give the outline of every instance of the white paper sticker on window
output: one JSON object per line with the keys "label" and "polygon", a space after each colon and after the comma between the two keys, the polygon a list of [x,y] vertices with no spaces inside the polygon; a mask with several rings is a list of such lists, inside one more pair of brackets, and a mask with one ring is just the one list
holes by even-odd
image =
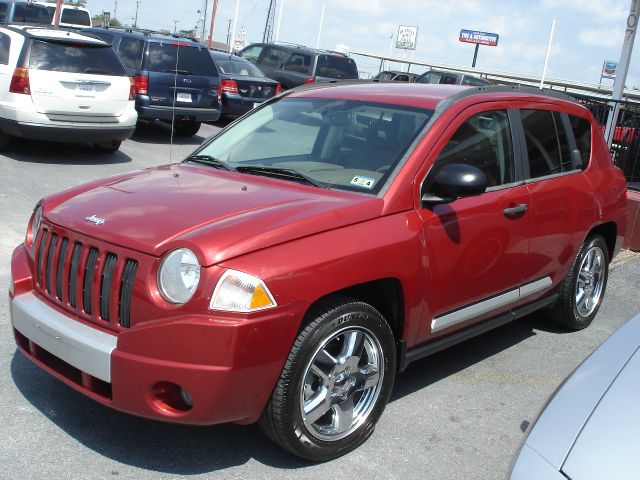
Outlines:
{"label": "white paper sticker on window", "polygon": [[355,176],[350,183],[357,186],[366,188],[368,189],[372,189],[376,180],[374,178],[362,176]]}

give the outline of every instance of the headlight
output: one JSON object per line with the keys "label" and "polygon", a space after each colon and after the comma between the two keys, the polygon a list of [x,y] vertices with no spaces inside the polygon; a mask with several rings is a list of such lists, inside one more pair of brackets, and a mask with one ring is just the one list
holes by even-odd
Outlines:
{"label": "headlight", "polygon": [[159,290],[163,297],[169,302],[176,304],[183,304],[191,299],[199,283],[200,275],[200,266],[194,253],[187,249],[178,249],[167,254],[163,260],[158,273],[158,282]]}
{"label": "headlight", "polygon": [[31,225],[27,228],[26,242],[28,247],[31,247],[35,241],[37,235],[42,223],[42,218],[43,208],[41,204],[37,206],[32,218]]}
{"label": "headlight", "polygon": [[227,270],[220,279],[214,291],[210,304],[210,309],[240,312],[250,312],[276,306],[277,305],[271,293],[263,281],[257,277],[241,272],[233,270]]}

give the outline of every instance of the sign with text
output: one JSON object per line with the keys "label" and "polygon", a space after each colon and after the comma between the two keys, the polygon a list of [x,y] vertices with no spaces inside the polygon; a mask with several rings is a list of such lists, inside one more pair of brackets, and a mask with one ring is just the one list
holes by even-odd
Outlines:
{"label": "sign with text", "polygon": [[477,44],[491,46],[498,46],[499,35],[495,33],[482,32],[462,29],[460,32],[459,40],[460,42]]}
{"label": "sign with text", "polygon": [[605,60],[603,64],[602,74],[601,77],[604,78],[615,78],[617,72],[618,62],[614,61],[607,61]]}
{"label": "sign with text", "polygon": [[396,40],[396,49],[415,50],[416,48],[418,30],[418,26],[404,26],[400,25],[399,28]]}

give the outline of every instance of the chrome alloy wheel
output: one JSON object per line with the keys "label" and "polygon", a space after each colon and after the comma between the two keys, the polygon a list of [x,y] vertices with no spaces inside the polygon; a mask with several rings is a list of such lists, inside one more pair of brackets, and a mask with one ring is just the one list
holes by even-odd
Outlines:
{"label": "chrome alloy wheel", "polygon": [[599,304],[602,294],[605,280],[606,270],[604,253],[601,248],[594,245],[585,255],[581,263],[576,284],[575,293],[575,303],[577,312],[581,317],[585,318],[592,314]]}
{"label": "chrome alloy wheel", "polygon": [[365,329],[348,328],[337,332],[319,348],[306,368],[300,394],[300,407],[304,424],[311,434],[320,440],[329,441],[340,440],[353,432],[367,420],[375,405],[383,383],[384,367],[384,356],[379,342],[375,336]]}

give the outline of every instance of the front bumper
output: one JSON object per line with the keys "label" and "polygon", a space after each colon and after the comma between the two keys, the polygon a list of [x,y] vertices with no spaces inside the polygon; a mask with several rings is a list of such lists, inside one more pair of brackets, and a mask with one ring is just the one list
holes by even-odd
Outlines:
{"label": "front bumper", "polygon": [[[147,418],[187,424],[206,425],[230,422],[245,424],[256,422],[268,400],[282,369],[297,330],[295,307],[282,307],[264,312],[255,319],[236,319],[205,315],[177,317],[163,321],[153,321],[116,332],[73,317],[70,313],[49,302],[34,290],[26,250],[22,245],[13,253],[10,292],[10,312],[16,343],[22,353],[40,367],[80,392],[111,408]],[[177,386],[189,394],[193,403],[187,408],[181,408],[169,399],[180,391],[167,390],[167,386]]]}

